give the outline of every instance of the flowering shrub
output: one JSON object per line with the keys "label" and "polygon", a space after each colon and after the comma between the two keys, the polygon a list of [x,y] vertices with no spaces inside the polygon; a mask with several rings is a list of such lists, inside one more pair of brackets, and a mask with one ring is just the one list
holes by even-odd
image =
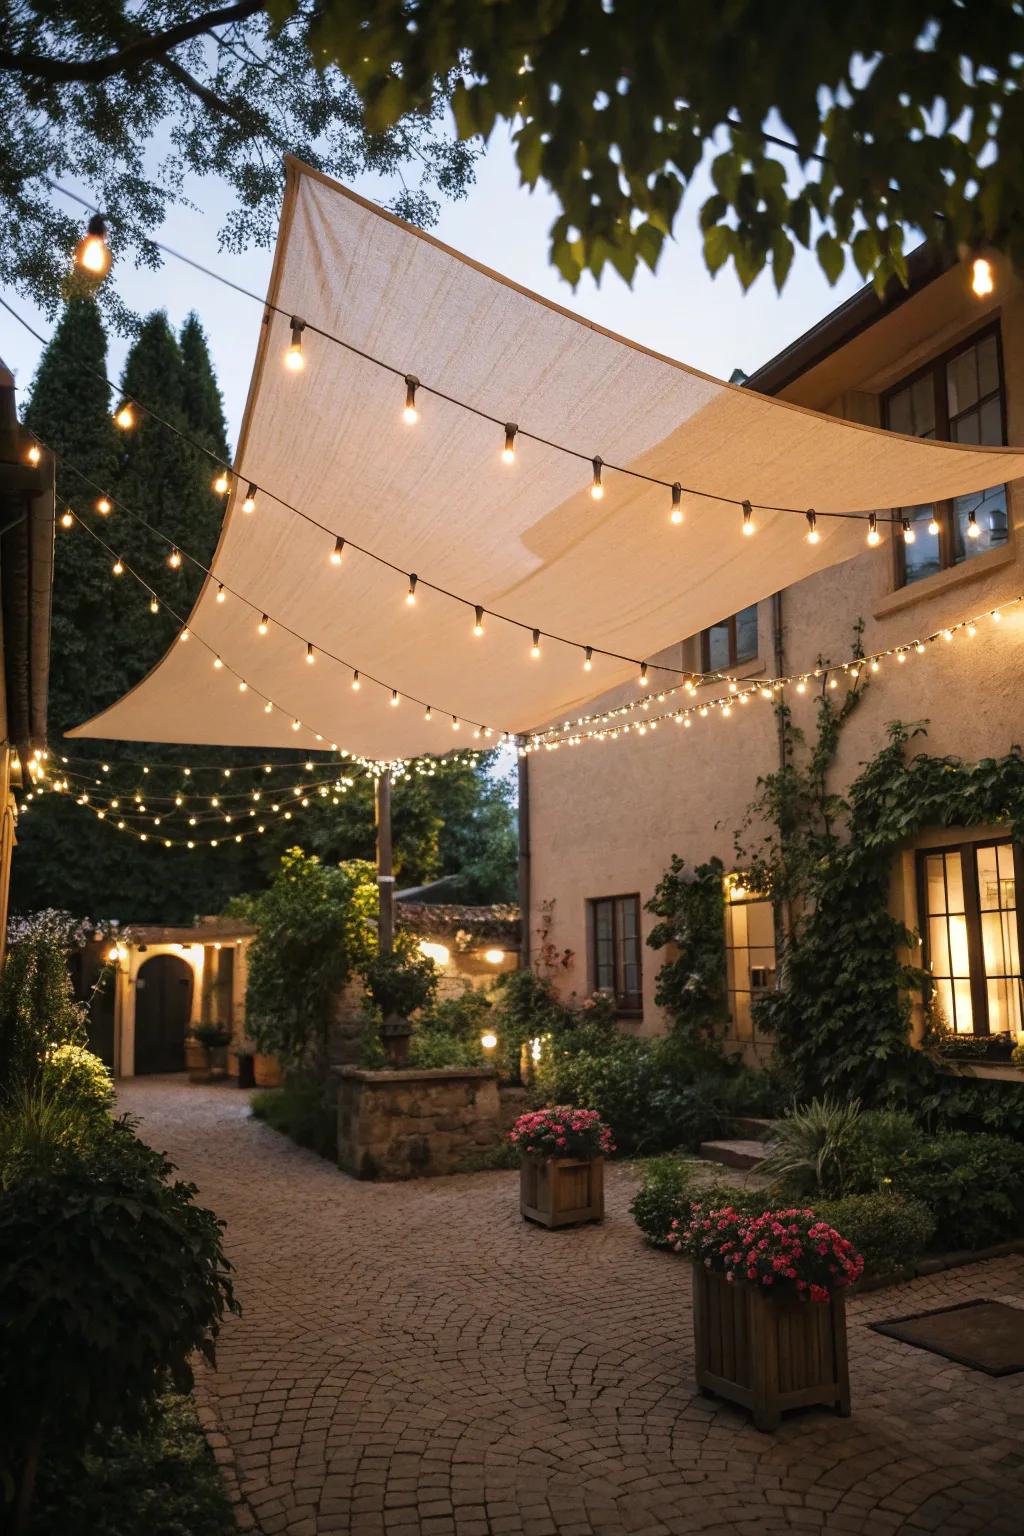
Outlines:
{"label": "flowering shrub", "polygon": [[851,1243],[809,1209],[769,1210],[755,1216],[743,1215],[730,1206],[715,1209],[694,1205],[690,1218],[672,1222],[672,1245],[679,1251],[730,1281],[746,1282],[787,1295],[797,1295],[813,1301],[827,1301],[833,1292],[854,1283],[862,1273],[864,1262]]}
{"label": "flowering shrub", "polygon": [[595,1111],[564,1105],[530,1112],[520,1116],[509,1135],[510,1142],[523,1154],[545,1157],[571,1157],[588,1158],[612,1153],[615,1149],[610,1130]]}

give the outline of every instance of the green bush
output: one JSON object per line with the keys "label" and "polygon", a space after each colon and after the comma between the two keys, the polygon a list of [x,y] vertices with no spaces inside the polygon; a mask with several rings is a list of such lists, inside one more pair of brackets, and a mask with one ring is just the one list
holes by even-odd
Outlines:
{"label": "green bush", "polygon": [[467,1038],[461,1034],[437,1027],[433,1023],[425,1021],[415,1025],[409,1044],[409,1066],[422,1069],[429,1069],[449,1067],[478,1067],[485,1064],[484,1055],[478,1035],[474,1038]]}
{"label": "green bush", "polygon": [[478,1041],[481,1033],[491,1025],[492,1003],[484,992],[467,985],[462,993],[435,1001],[426,1013],[424,1023],[437,1030],[470,1041]]}
{"label": "green bush", "polygon": [[237,1527],[228,1495],[189,1398],[168,1392],[159,1399],[154,1416],[139,1432],[130,1435],[115,1429],[81,1460],[51,1461],[42,1467],[30,1536],[141,1536],[236,1536]]}
{"label": "green bush", "polygon": [[61,1147],[47,1173],[35,1171],[10,1183],[0,1196],[0,1345],[0,1443],[6,1463],[0,1474],[18,1487],[23,1508],[30,1498],[36,1461],[78,1456],[114,1426],[130,1430],[140,1425],[168,1380],[181,1392],[192,1388],[190,1357],[197,1349],[212,1361],[215,1341],[225,1310],[238,1310],[221,1244],[221,1223],[194,1202],[195,1186],[171,1181],[172,1166],[137,1139],[127,1121],[111,1122],[85,1148]]}
{"label": "green bush", "polygon": [[337,1159],[337,1089],[333,1078],[321,1079],[310,1074],[290,1073],[280,1087],[258,1091],[251,1098],[251,1114],[303,1146],[332,1161]]}
{"label": "green bush", "polygon": [[648,1242],[657,1247],[668,1247],[668,1236],[672,1221],[688,1215],[693,1197],[693,1168],[691,1163],[669,1152],[646,1159],[643,1168],[643,1181],[630,1206],[630,1211]]}
{"label": "green bush", "polygon": [[8,1101],[0,1117],[0,1190],[4,1190],[29,1177],[42,1176],[92,1148],[103,1124],[95,1108],[76,1097],[57,1094],[41,1083],[22,1086]]}
{"label": "green bush", "polygon": [[935,1232],[935,1219],[929,1207],[921,1199],[895,1194],[874,1193],[854,1195],[831,1201],[813,1201],[815,1213],[852,1242],[865,1261],[865,1275],[884,1276],[896,1273],[913,1262],[926,1252]]}
{"label": "green bush", "polygon": [[853,1120],[844,1139],[842,1151],[843,1179],[843,1193],[870,1193],[887,1189],[897,1169],[914,1154],[925,1138],[925,1133],[912,1115],[905,1111],[880,1109],[863,1112]]}
{"label": "green bush", "polygon": [[825,1097],[795,1107],[774,1126],[772,1147],[760,1170],[772,1179],[775,1190],[784,1197],[798,1201],[819,1196],[836,1198],[848,1192],[845,1168],[850,1139],[861,1114],[859,1101],[844,1102]]}
{"label": "green bush", "polygon": [[64,948],[54,930],[44,925],[28,925],[21,936],[9,944],[0,979],[0,1100],[37,1079],[45,1055],[56,1046],[72,1043],[84,1043],[87,1008],[75,1001]]}
{"label": "green bush", "polygon": [[931,1209],[936,1221],[935,1243],[940,1249],[953,1250],[979,1248],[1024,1236],[1024,1145],[1005,1137],[969,1132],[951,1132],[931,1137],[923,1136],[919,1144],[906,1154],[900,1166],[892,1171],[894,1191],[923,1201]]}
{"label": "green bush", "polygon": [[84,1107],[99,1112],[109,1112],[114,1105],[115,1095],[110,1071],[101,1059],[82,1045],[68,1043],[54,1047],[48,1051],[42,1063],[40,1085],[45,1094],[53,1098],[73,1099]]}
{"label": "green bush", "polygon": [[418,941],[413,934],[401,931],[395,935],[393,947],[388,953],[376,953],[364,964],[363,973],[368,993],[385,1021],[391,1016],[407,1019],[420,1010],[428,1008],[435,997],[439,976],[435,962],[420,951]]}

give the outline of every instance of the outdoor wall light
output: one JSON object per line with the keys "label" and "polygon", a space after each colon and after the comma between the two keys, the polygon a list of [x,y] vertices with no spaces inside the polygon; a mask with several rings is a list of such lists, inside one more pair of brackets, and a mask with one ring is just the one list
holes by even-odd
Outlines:
{"label": "outdoor wall light", "polygon": [[994,292],[995,286],[993,269],[990,261],[983,257],[977,257],[972,261],[971,274],[971,287],[975,296],[981,298],[990,296]]}
{"label": "outdoor wall light", "polygon": [[485,951],[484,958],[489,964],[496,965],[503,963],[505,956],[505,952],[499,948],[491,948]]}
{"label": "outdoor wall light", "polygon": [[450,957],[450,951],[445,945],[423,939],[419,944],[419,950],[422,955],[442,967],[448,964]]}
{"label": "outdoor wall light", "polygon": [[493,1032],[487,1031],[482,1034],[480,1038],[480,1044],[484,1050],[490,1051],[496,1048],[498,1042],[497,1037]]}

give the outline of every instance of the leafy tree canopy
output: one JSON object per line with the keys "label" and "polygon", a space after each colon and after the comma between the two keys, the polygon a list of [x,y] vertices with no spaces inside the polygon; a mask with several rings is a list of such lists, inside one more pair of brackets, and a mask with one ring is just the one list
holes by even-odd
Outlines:
{"label": "leafy tree canopy", "polygon": [[[161,260],[151,238],[172,205],[184,201],[187,178],[217,174],[237,195],[220,233],[228,250],[269,243],[276,227],[286,150],[346,181],[368,172],[400,183],[388,206],[410,221],[426,226],[436,221],[439,197],[461,197],[470,183],[479,147],[453,138],[446,117],[448,82],[438,80],[415,108],[384,128],[369,130],[358,92],[332,63],[314,53],[313,4],[303,0],[271,20],[264,0],[60,0],[4,0],[0,41],[0,116],[6,126],[0,151],[0,204],[7,233],[0,249],[0,281],[29,292],[53,312],[66,288],[68,254],[82,233],[82,213],[51,193],[47,177],[83,189],[117,220],[110,233],[114,251],[155,269]],[[102,303],[124,323],[128,318],[109,283],[102,289]]]}
{"label": "leafy tree canopy", "polygon": [[745,286],[768,264],[781,288],[797,245],[813,246],[829,281],[837,280],[849,252],[860,273],[880,285],[905,274],[903,251],[908,231],[918,229],[952,251],[984,241],[1024,264],[1024,99],[1019,91],[1024,15],[1016,0],[866,0],[854,5],[808,5],[805,0],[687,0],[489,0],[325,0],[309,18],[313,47],[345,71],[362,93],[371,129],[386,132],[411,110],[428,110],[439,80],[459,71],[452,102],[460,135],[489,138],[500,119],[511,124],[523,183],[547,183],[562,206],[551,232],[551,260],[573,284],[588,269],[598,277],[608,262],[630,280],[639,261],[654,268],[698,164],[711,150],[714,191],[700,210],[706,261],[713,272],[731,260]]}

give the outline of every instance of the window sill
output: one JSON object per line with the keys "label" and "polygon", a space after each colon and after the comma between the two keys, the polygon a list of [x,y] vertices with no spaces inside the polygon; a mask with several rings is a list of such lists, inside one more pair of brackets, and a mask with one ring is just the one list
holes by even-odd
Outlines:
{"label": "window sill", "polygon": [[1016,553],[1012,538],[1007,543],[950,568],[938,572],[908,586],[900,587],[889,593],[875,605],[874,619],[882,619],[973,580],[985,576],[1015,563]]}
{"label": "window sill", "polygon": [[1024,1081],[1024,1069],[1011,1063],[992,1064],[979,1062],[964,1062],[956,1063],[944,1060],[940,1069],[952,1075],[981,1079],[1018,1082]]}

